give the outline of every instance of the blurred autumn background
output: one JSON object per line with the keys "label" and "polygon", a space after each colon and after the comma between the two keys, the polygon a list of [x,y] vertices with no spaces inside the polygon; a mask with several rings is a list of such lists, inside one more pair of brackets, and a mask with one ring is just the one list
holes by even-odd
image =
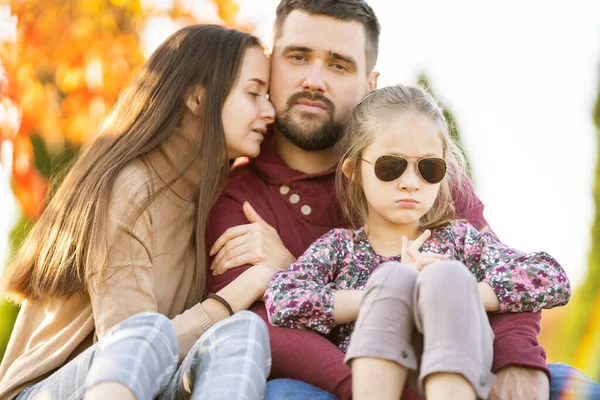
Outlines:
{"label": "blurred autumn background", "polygon": [[[58,173],[65,170],[83,145],[96,135],[101,121],[115,101],[122,86],[129,80],[152,50],[166,35],[161,29],[167,26],[169,30],[195,23],[218,23],[252,32],[257,28],[252,22],[241,22],[237,16],[240,5],[234,0],[72,0],[0,0],[0,210],[18,210],[17,214],[2,212],[0,222],[0,242],[10,237],[8,249],[0,246],[0,275],[31,225],[42,211],[49,183]],[[563,361],[583,370],[596,380],[600,381],[600,169],[596,165],[591,247],[588,253],[587,271],[575,290],[574,298],[567,307],[544,313],[541,341],[548,352],[548,362]],[[18,309],[2,299],[0,294],[0,361],[5,350]],[[593,113],[589,113],[589,120],[595,122],[597,139],[600,131],[600,101],[597,100]],[[276,2],[269,5],[274,9]]]}
{"label": "blurred autumn background", "polygon": [[[238,7],[233,0],[216,0],[199,9],[190,1],[174,1],[166,10],[159,2],[132,0],[21,0],[0,2],[0,197],[2,210],[10,209],[15,198],[21,215],[11,215],[0,220],[0,235],[10,234],[10,249],[0,249],[0,274],[31,225],[41,213],[51,179],[68,166],[83,145],[97,134],[100,122],[114,103],[122,87],[143,63],[146,57],[141,34],[157,21],[168,19],[176,27],[197,23],[219,23],[232,26]],[[0,360],[3,355],[18,311],[16,307],[0,298]],[[236,28],[251,30],[248,26]]]}

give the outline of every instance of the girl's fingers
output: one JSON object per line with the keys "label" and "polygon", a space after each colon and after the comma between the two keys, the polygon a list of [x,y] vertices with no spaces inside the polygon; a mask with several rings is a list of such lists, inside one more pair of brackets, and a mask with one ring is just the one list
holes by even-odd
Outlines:
{"label": "girl's fingers", "polygon": [[441,254],[430,252],[423,252],[419,254],[423,257],[431,257],[441,259],[448,259],[449,257],[449,256],[445,254]]}
{"label": "girl's fingers", "polygon": [[408,247],[406,253],[407,251],[407,255],[411,257],[415,260],[421,256],[421,253],[417,250],[411,247]]}
{"label": "girl's fingers", "polygon": [[418,249],[422,248],[421,247],[425,242],[431,235],[431,230],[427,229],[416,239],[415,239],[410,247]]}
{"label": "girl's fingers", "polygon": [[416,268],[420,271],[424,268],[436,262],[439,262],[440,260],[439,258],[427,257],[421,257],[415,261],[415,268]]}

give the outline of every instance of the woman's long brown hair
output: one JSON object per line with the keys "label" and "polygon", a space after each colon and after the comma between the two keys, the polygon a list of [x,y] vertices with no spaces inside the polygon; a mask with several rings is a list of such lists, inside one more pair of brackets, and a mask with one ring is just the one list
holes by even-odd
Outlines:
{"label": "woman's long brown hair", "polygon": [[223,105],[238,76],[246,49],[261,45],[254,36],[238,31],[212,25],[196,25],[181,29],[162,43],[147,61],[133,80],[122,92],[100,135],[84,150],[50,199],[42,214],[23,243],[5,277],[6,295],[14,301],[33,300],[43,297],[66,297],[87,291],[87,279],[102,271],[105,260],[95,259],[96,237],[107,220],[109,200],[117,176],[128,164],[156,152],[179,131],[185,107],[185,100],[190,90],[200,87],[204,90],[199,118],[200,131],[193,133],[194,137],[173,174],[150,198],[146,207],[201,160],[200,185],[196,188],[193,199],[197,210],[195,214],[196,288],[199,300],[204,289],[205,254],[204,231],[209,211],[223,189],[229,167],[222,117]]}

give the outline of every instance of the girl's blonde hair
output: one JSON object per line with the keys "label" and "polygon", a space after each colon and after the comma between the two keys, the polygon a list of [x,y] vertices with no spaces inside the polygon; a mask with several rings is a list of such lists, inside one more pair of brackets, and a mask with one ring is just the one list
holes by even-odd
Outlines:
{"label": "girl's blonde hair", "polygon": [[[394,114],[410,111],[417,112],[432,119],[439,127],[439,131],[443,144],[443,156],[448,166],[446,177],[441,183],[437,197],[432,207],[420,220],[420,228],[429,229],[441,226],[455,219],[455,210],[452,198],[452,191],[461,192],[466,172],[466,162],[460,147],[452,139],[442,110],[433,97],[420,87],[407,86],[399,84],[378,89],[368,94],[354,110],[346,130],[347,149],[338,167],[336,179],[336,187],[341,205],[350,224],[355,229],[365,225],[368,215],[368,204],[362,188],[361,175],[361,160],[364,150],[372,143],[377,132],[383,128]],[[348,159],[348,177],[342,172],[342,165]]]}

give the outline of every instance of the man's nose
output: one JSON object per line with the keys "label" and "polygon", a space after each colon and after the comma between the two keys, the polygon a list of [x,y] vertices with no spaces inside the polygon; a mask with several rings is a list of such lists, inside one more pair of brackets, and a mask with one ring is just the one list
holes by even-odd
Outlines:
{"label": "man's nose", "polygon": [[323,78],[322,63],[318,62],[313,62],[309,70],[309,75],[305,79],[303,83],[303,89],[309,91],[325,92],[326,88],[325,82]]}

